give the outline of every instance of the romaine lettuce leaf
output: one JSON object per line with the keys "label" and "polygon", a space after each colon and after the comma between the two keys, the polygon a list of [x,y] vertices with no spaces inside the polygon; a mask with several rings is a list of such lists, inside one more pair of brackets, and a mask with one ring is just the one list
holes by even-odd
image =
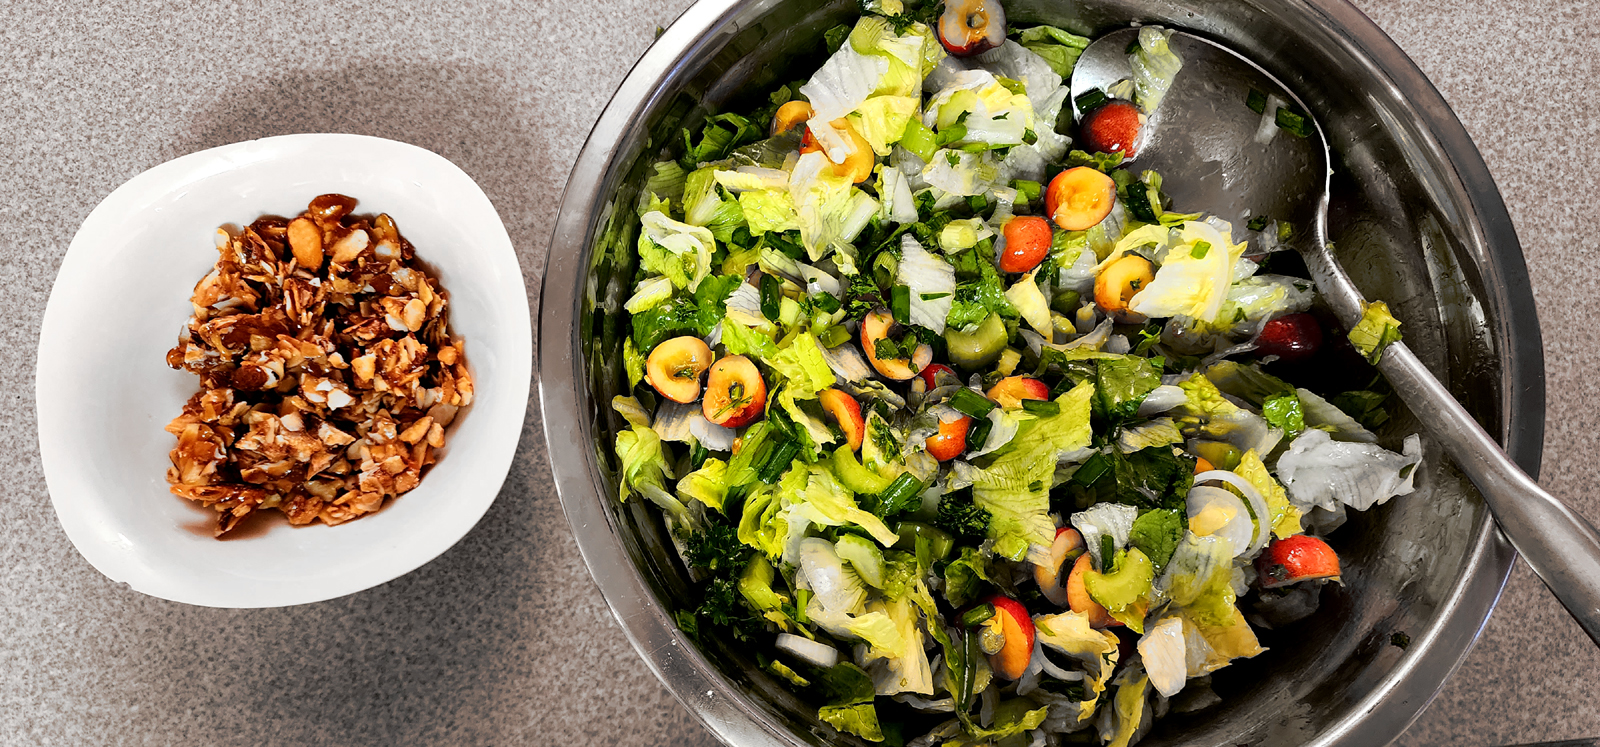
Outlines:
{"label": "romaine lettuce leaf", "polygon": [[795,397],[801,399],[814,399],[819,392],[835,385],[836,378],[814,335],[808,331],[795,336],[786,347],[779,350],[766,361],[772,369],[784,377],[787,389]]}
{"label": "romaine lettuce leaf", "polygon": [[959,330],[966,330],[979,324],[991,313],[997,313],[1006,318],[1017,318],[1018,312],[1006,296],[1002,280],[991,262],[984,258],[979,258],[977,262],[981,277],[958,284],[952,297],[952,304],[946,319],[947,327]]}
{"label": "romaine lettuce leaf", "polygon": [[1132,355],[1102,358],[1096,362],[1095,391],[1093,410],[1096,415],[1109,420],[1127,420],[1136,416],[1140,405],[1148,394],[1161,384],[1162,366],[1158,360]]}
{"label": "romaine lettuce leaf", "polygon": [[1226,625],[1237,611],[1235,605],[1236,595],[1231,584],[1235,548],[1228,539],[1215,535],[1202,537],[1186,532],[1156,586],[1176,605],[1185,610],[1197,623],[1207,625]]}

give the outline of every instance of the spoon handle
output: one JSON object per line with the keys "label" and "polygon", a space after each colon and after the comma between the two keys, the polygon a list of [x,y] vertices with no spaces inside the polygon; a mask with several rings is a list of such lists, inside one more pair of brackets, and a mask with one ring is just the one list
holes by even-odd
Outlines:
{"label": "spoon handle", "polygon": [[1394,343],[1384,350],[1379,367],[1402,400],[1419,415],[1434,438],[1481,492],[1505,535],[1595,643],[1600,646],[1600,533],[1585,519],[1545,491],[1510,460],[1485,431],[1403,343]]}

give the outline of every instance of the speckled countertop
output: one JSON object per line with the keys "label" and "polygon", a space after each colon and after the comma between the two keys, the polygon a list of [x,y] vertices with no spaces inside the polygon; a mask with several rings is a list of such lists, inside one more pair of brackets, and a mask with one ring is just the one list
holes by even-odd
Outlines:
{"label": "speckled countertop", "polygon": [[[444,556],[399,580],[342,599],[287,609],[246,611],[202,609],[147,598],[107,581],[76,553],[56,523],[40,468],[33,407],[34,352],[45,302],[67,244],[89,210],[121,182],[167,159],[225,143],[294,132],[355,132],[406,141],[441,153],[477,179],[498,208],[517,248],[530,292],[537,294],[558,196],[576,152],[617,82],[687,0],[400,1],[228,4],[136,2],[97,5],[10,0],[0,10],[0,287],[6,287],[0,388],[0,745],[514,744],[710,744],[712,739],[643,667],[616,626],[581,562],[550,481],[537,407],[531,401],[518,455],[499,499],[478,527]],[[1549,399],[1542,483],[1592,518],[1600,519],[1600,443],[1593,404],[1600,396],[1593,306],[1600,297],[1592,198],[1600,189],[1600,3],[1565,0],[1360,0],[1358,4],[1416,60],[1462,117],[1497,179],[1525,247],[1545,337]],[[1491,745],[1600,735],[1600,654],[1521,564],[1468,660],[1399,745]]]}

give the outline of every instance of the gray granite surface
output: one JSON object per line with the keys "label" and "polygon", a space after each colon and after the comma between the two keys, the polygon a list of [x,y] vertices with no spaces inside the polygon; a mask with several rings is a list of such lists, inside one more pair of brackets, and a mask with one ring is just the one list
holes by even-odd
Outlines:
{"label": "gray granite surface", "polygon": [[[493,199],[517,247],[529,289],[536,295],[557,200],[574,155],[615,85],[686,0],[326,2],[72,4],[11,0],[0,7],[0,287],[7,287],[0,384],[0,745],[239,745],[710,744],[712,739],[640,664],[586,574],[550,483],[537,408],[531,401],[518,456],[500,498],[479,526],[444,556],[399,580],[342,599],[288,609],[245,611],[201,609],[144,597],[107,581],[76,553],[56,523],[39,465],[33,406],[33,361],[41,315],[63,253],[87,212],[116,186],[147,168],[189,152],[246,139],[298,132],[353,132],[402,140],[436,151],[463,167]],[[1549,399],[1542,483],[1591,517],[1600,517],[1600,444],[1593,404],[1600,395],[1593,317],[1600,279],[1591,200],[1600,190],[1600,3],[1557,0],[1360,0],[1358,4],[1410,53],[1461,115],[1503,191],[1526,250],[1546,342]],[[1493,745],[1600,735],[1600,655],[1521,564],[1469,658],[1400,745]]]}

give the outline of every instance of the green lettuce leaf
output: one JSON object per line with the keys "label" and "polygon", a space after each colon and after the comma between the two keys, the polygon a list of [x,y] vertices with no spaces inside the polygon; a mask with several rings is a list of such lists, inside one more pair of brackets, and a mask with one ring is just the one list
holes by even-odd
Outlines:
{"label": "green lettuce leaf", "polygon": [[983,582],[988,581],[988,560],[976,547],[962,546],[960,557],[951,561],[945,570],[945,597],[953,607],[960,608],[976,599]]}
{"label": "green lettuce leaf", "polygon": [[997,313],[1006,318],[1015,319],[1019,313],[1006,296],[1005,288],[997,270],[987,258],[979,257],[976,264],[981,274],[978,279],[958,284],[954,293],[952,306],[946,320],[946,327],[963,331],[980,323],[991,313]]}
{"label": "green lettuce leaf", "polygon": [[642,229],[638,246],[641,265],[644,269],[669,278],[676,287],[694,289],[710,272],[715,240],[709,229],[675,221],[657,209],[641,216]]}
{"label": "green lettuce leaf", "polygon": [[1136,416],[1140,405],[1148,394],[1161,384],[1162,364],[1158,360],[1131,355],[1112,358],[1101,358],[1096,364],[1094,414],[1107,420],[1127,420]]}
{"label": "green lettuce leaf", "polygon": [[731,242],[734,230],[745,225],[745,218],[739,202],[733,199],[725,199],[720,192],[714,175],[715,169],[708,167],[691,172],[685,180],[683,198],[686,224],[708,228],[714,237],[725,244]]}
{"label": "green lettuce leaf", "polygon": [[1182,538],[1186,528],[1184,512],[1173,509],[1155,509],[1142,512],[1133,524],[1129,540],[1131,546],[1138,549],[1152,561],[1158,570],[1162,568],[1168,563]]}
{"label": "green lettuce leaf", "polygon": [[815,398],[818,393],[833,386],[836,378],[814,335],[808,331],[796,336],[787,347],[780,350],[767,361],[771,368],[783,376],[793,396],[802,399]]}
{"label": "green lettuce leaf", "polygon": [[1089,43],[1090,39],[1072,34],[1061,29],[1049,26],[1038,26],[1021,31],[1020,42],[1023,47],[1043,58],[1055,73],[1066,79],[1070,77],[1077,60]]}
{"label": "green lettuce leaf", "polygon": [[700,469],[691,472],[680,479],[677,485],[677,491],[681,500],[688,499],[697,500],[714,510],[721,511],[728,489],[725,481],[727,474],[727,463],[715,457],[708,457]]}
{"label": "green lettuce leaf", "polygon": [[1364,304],[1362,318],[1349,333],[1348,337],[1351,343],[1375,366],[1380,360],[1385,347],[1401,339],[1400,323],[1390,312],[1385,302],[1379,301]]}
{"label": "green lettuce leaf", "polygon": [[760,236],[768,232],[781,232],[800,229],[800,224],[793,200],[788,192],[775,190],[752,190],[739,193],[738,204],[752,236]]}

